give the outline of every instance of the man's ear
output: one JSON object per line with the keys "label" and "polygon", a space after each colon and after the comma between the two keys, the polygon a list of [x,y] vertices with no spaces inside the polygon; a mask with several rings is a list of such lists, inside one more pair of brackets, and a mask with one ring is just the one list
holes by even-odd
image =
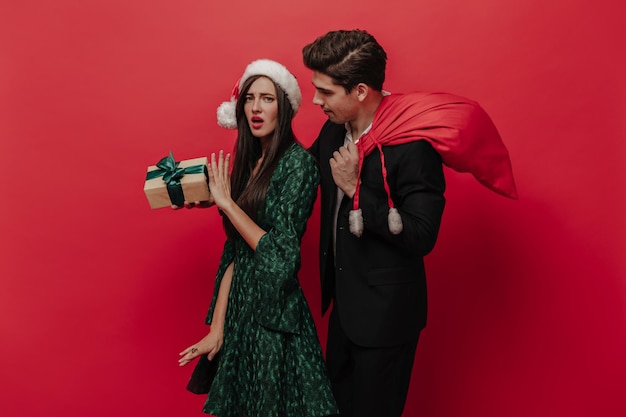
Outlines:
{"label": "man's ear", "polygon": [[369,92],[369,86],[364,83],[359,83],[354,87],[356,94],[357,99],[362,102],[368,96]]}

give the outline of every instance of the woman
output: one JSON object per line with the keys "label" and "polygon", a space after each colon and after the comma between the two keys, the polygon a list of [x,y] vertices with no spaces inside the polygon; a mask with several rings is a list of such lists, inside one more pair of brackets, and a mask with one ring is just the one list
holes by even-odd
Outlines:
{"label": "woman", "polygon": [[203,411],[221,417],[324,416],[338,413],[331,391],[316,330],[297,277],[300,266],[300,243],[317,194],[319,174],[315,161],[295,139],[291,122],[301,103],[301,94],[295,77],[281,64],[268,60],[257,60],[248,65],[233,94],[236,100],[222,105],[218,111],[219,125],[239,129],[231,178],[229,174],[230,155],[212,154],[209,169],[209,185],[212,199],[222,214],[227,237],[216,279],[214,294],[206,322],[211,325],[209,334],[180,353],[179,363],[182,367],[198,356],[206,354],[211,361],[219,354],[217,371],[209,392]]}

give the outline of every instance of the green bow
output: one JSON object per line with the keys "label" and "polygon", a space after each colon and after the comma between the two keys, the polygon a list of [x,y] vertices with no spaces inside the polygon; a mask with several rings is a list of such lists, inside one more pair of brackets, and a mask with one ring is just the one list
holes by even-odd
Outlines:
{"label": "green bow", "polygon": [[156,165],[158,169],[151,171],[147,173],[146,180],[154,179],[162,176],[166,186],[168,194],[173,205],[182,206],[185,200],[180,180],[185,174],[196,174],[203,173],[208,176],[206,165],[195,165],[184,168],[179,167],[180,162],[176,162],[171,151],[170,151],[169,155],[161,159]]}

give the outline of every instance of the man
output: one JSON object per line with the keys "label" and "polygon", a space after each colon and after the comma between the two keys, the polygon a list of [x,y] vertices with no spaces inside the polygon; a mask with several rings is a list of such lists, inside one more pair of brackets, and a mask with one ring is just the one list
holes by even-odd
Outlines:
{"label": "man", "polygon": [[[320,265],[322,289],[322,312],[326,312],[333,301],[329,324],[327,347],[327,363],[335,397],[342,417],[400,417],[405,404],[420,330],[425,326],[427,309],[426,281],[423,258],[434,248],[445,203],[444,195],[445,183],[440,155],[427,140],[419,138],[380,145],[379,141],[373,144],[372,123],[387,94],[383,90],[387,55],[370,33],[359,30],[330,32],[303,48],[304,64],[313,71],[312,81],[316,90],[313,103],[320,106],[328,118],[310,149],[319,162],[321,171],[321,210]],[[371,146],[364,151],[366,138]],[[393,117],[386,122],[393,128]]]}

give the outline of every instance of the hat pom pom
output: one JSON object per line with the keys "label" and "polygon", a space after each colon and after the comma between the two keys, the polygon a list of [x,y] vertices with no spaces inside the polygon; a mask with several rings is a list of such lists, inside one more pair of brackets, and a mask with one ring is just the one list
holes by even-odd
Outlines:
{"label": "hat pom pom", "polygon": [[401,233],[403,229],[403,225],[401,217],[397,209],[395,208],[390,208],[388,216],[388,223],[389,229],[392,234],[397,235]]}
{"label": "hat pom pom", "polygon": [[229,102],[224,102],[218,107],[217,112],[217,117],[218,125],[225,128],[232,129],[237,129],[236,110],[236,102],[232,98]]}
{"label": "hat pom pom", "polygon": [[358,237],[362,235],[364,227],[363,224],[362,209],[358,209],[356,210],[351,210],[349,214],[349,229],[351,233]]}

